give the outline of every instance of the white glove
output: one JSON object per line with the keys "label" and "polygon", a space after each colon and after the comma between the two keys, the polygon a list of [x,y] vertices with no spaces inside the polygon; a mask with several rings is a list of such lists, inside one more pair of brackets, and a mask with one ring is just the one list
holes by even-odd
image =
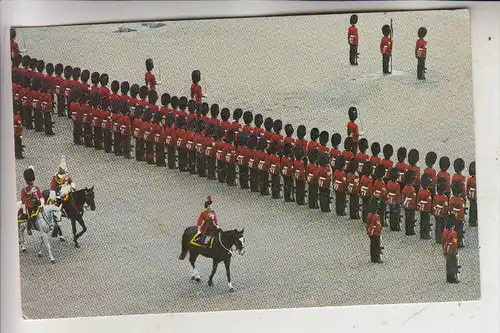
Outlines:
{"label": "white glove", "polygon": [[162,83],[159,79],[157,82],[156,80],[156,85],[161,85]]}
{"label": "white glove", "polygon": [[201,233],[201,227],[196,228],[198,229],[198,233]]}
{"label": "white glove", "polygon": [[206,94],[202,94],[203,99],[204,98],[207,98],[207,95]]}

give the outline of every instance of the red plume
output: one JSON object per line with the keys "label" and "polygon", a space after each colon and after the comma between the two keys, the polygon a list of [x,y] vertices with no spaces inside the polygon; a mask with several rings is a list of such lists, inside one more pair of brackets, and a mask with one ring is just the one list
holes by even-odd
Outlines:
{"label": "red plume", "polygon": [[212,201],[212,197],[210,196],[208,196],[207,199],[207,201]]}

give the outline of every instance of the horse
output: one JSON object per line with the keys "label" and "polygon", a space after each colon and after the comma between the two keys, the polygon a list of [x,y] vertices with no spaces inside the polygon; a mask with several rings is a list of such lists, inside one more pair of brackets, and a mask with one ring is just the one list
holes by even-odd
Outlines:
{"label": "horse", "polygon": [[[95,198],[94,191],[94,185],[90,188],[85,187],[85,188],[72,192],[68,192],[68,200],[62,200],[62,206],[63,216],[71,220],[73,239],[76,248],[79,248],[78,238],[82,236],[86,231],[87,229],[83,219],[84,209],[88,209],[89,206],[91,211],[95,211],[96,208],[94,198]],[[50,190],[43,190],[43,196],[47,203],[50,194]],[[76,222],[78,222],[82,228],[81,232],[77,233]],[[58,231],[61,236],[62,234],[60,228]]]}
{"label": "horse", "polygon": [[[49,240],[49,233],[51,233],[57,228],[57,224],[61,221],[61,208],[55,205],[49,204],[47,205],[41,205],[34,224],[34,229],[40,233],[41,240],[38,255],[40,258],[42,255],[42,246],[44,243],[48,251],[50,257],[51,263],[55,263],[55,260],[52,254],[51,248]],[[26,252],[24,233],[27,227],[27,221],[22,223],[18,223],[18,230],[19,242],[20,248],[22,252]],[[21,206],[21,202],[18,202],[18,212]]]}
{"label": "horse", "polygon": [[234,290],[230,276],[230,261],[233,254],[232,249],[234,246],[240,255],[244,255],[245,249],[244,236],[243,238],[244,228],[240,231],[236,230],[224,231],[217,229],[213,235],[212,244],[211,248],[192,245],[191,241],[199,231],[195,226],[186,228],[182,236],[181,245],[182,243],[182,251],[179,257],[180,261],[184,259],[189,251],[189,259],[192,269],[192,274],[191,279],[198,282],[201,280],[198,272],[195,267],[195,262],[199,254],[200,255],[213,259],[213,268],[208,280],[208,285],[213,286],[213,277],[216,273],[217,267],[220,262],[224,262],[225,266],[229,289],[232,293]]}

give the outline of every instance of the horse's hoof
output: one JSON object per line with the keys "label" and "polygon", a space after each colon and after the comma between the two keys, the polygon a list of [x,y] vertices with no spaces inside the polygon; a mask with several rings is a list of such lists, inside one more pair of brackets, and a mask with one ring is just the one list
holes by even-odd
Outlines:
{"label": "horse's hoof", "polygon": [[75,248],[80,248],[80,247],[79,243],[75,243]]}
{"label": "horse's hoof", "polygon": [[230,288],[229,290],[230,292],[234,292],[235,291],[234,288]]}
{"label": "horse's hoof", "polygon": [[213,282],[211,281],[209,281],[208,284],[209,286],[213,286]]}
{"label": "horse's hoof", "polygon": [[200,277],[196,277],[193,279],[197,282],[200,282],[201,281]]}
{"label": "horse's hoof", "polygon": [[54,264],[55,263],[55,259],[51,259],[51,263]]}

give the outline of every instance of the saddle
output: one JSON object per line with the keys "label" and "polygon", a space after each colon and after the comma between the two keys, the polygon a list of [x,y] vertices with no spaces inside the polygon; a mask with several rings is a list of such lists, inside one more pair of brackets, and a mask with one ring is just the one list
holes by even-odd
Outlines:
{"label": "saddle", "polygon": [[38,206],[36,210],[32,212],[26,212],[29,214],[23,214],[25,213],[18,212],[18,217],[17,222],[20,223],[24,223],[29,221],[30,219],[34,221],[38,215],[40,211],[41,206]]}
{"label": "saddle", "polygon": [[190,243],[191,244],[202,248],[206,248],[210,249],[213,247],[213,243],[215,236],[215,234],[202,234],[198,232],[191,238]]}

